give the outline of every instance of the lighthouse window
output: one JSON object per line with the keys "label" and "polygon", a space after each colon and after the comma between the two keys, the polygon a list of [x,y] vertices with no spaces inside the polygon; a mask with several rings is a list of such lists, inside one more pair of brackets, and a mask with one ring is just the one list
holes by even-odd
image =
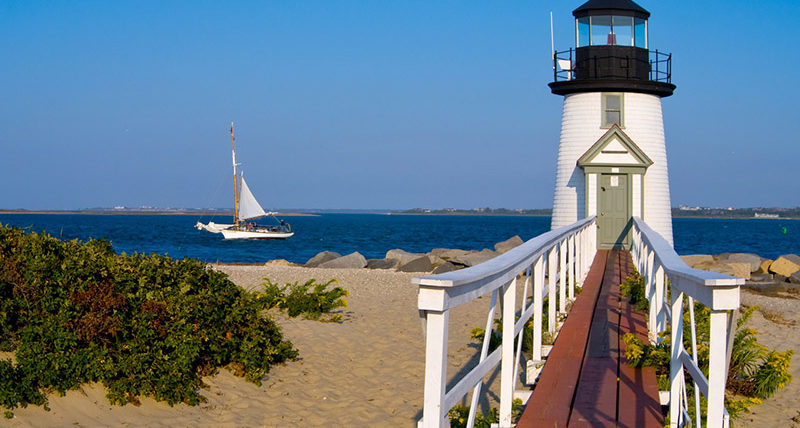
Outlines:
{"label": "lighthouse window", "polygon": [[646,20],[629,16],[598,15],[578,18],[576,24],[577,47],[614,45],[619,46],[633,46],[643,48],[647,48]]}
{"label": "lighthouse window", "polygon": [[621,46],[633,46],[633,17],[623,16],[612,16],[613,23],[612,30],[614,34],[615,44]]}
{"label": "lighthouse window", "polygon": [[609,128],[615,124],[623,128],[623,121],[624,117],[623,112],[623,95],[619,93],[604,93],[602,96],[602,128]]}
{"label": "lighthouse window", "polygon": [[612,29],[612,16],[592,16],[590,24],[591,41],[591,45],[595,46],[604,45],[615,45],[616,43]]}
{"label": "lighthouse window", "polygon": [[642,48],[647,48],[646,30],[646,20],[639,18],[634,18],[634,35],[635,47]]}
{"label": "lighthouse window", "polygon": [[578,41],[577,46],[580,47],[590,46],[590,17],[584,17],[577,20],[577,27]]}

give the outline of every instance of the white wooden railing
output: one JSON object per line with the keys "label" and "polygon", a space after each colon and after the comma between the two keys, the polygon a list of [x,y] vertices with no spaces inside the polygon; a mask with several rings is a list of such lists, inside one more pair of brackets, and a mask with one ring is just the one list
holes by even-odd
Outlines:
{"label": "white wooden railing", "polygon": [[[657,333],[670,328],[671,339],[670,388],[669,394],[670,410],[670,427],[686,426],[701,427],[701,417],[700,392],[707,398],[707,427],[729,427],[729,419],[724,406],[724,397],[731,350],[740,300],[740,286],[745,283],[743,279],[717,273],[693,269],[686,265],[664,238],[646,225],[639,217],[633,218],[632,242],[632,255],[635,266],[645,280],[646,293],[650,302],[649,327],[651,342],[661,340]],[[709,374],[707,379],[697,364],[697,337],[694,314],[694,301],[700,302],[710,309],[709,356]],[[692,354],[688,353],[683,345],[683,331],[684,295],[688,300]],[[694,384],[695,415],[689,415],[685,372],[689,374]]]}
{"label": "white wooden railing", "polygon": [[[532,351],[532,360],[542,360],[543,300],[549,294],[548,327],[551,334],[556,332],[556,301],[560,313],[566,312],[567,300],[574,300],[574,286],[582,284],[596,253],[596,222],[594,216],[565,227],[542,234],[496,258],[467,269],[436,275],[413,278],[412,282],[419,286],[418,305],[426,336],[426,360],[423,416],[418,426],[426,428],[449,427],[448,411],[473,390],[467,427],[473,426],[484,377],[501,363],[500,380],[499,427],[512,427],[512,404],[521,355],[522,329],[532,316],[534,321]],[[491,293],[491,299],[479,362],[448,390],[447,364],[449,315],[451,309]],[[502,322],[502,344],[489,355],[489,347],[495,311],[499,304]],[[524,289],[521,296],[517,296],[517,281],[524,281]],[[517,303],[521,301],[521,310],[517,310]]]}

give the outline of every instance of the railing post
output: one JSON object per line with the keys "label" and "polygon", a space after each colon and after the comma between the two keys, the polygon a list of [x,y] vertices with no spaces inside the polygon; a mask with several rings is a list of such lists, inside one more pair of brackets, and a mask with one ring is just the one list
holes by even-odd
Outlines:
{"label": "railing post", "polygon": [[583,275],[584,281],[589,272],[593,257],[593,253],[591,249],[592,245],[591,244],[591,229],[588,225],[584,230],[585,239],[584,240],[584,252]]}
{"label": "railing post", "polygon": [[557,60],[558,52],[554,50],[553,57],[553,66],[554,80],[552,81],[557,82],[558,80],[558,73]]}
{"label": "railing post", "polygon": [[426,327],[425,387],[424,391],[423,428],[434,428],[449,427],[448,409],[442,408],[446,391],[446,378],[448,333],[449,311],[440,312],[432,311],[425,311]]}
{"label": "railing post", "polygon": [[556,247],[554,246],[548,253],[548,311],[548,330],[551,334],[555,333],[556,327],[556,302],[557,298],[556,291]]}
{"label": "railing post", "polygon": [[583,231],[579,231],[576,235],[576,250],[576,284],[583,284],[583,260],[584,252],[582,251],[583,247],[584,236]]}
{"label": "railing post", "polygon": [[569,294],[570,298],[574,298],[574,290],[576,283],[576,276],[575,272],[576,268],[575,257],[575,239],[574,235],[570,235],[568,243],[568,259],[569,273],[568,271],[569,279]]}
{"label": "railing post", "polygon": [[674,286],[671,296],[671,341],[670,346],[671,350],[670,371],[670,401],[669,405],[670,427],[678,428],[681,416],[681,391],[683,387],[683,367],[681,359],[681,354],[683,347],[683,318],[682,314],[683,298],[683,293],[677,290]]}
{"label": "railing post", "polygon": [[725,408],[724,407],[724,399],[727,374],[726,352],[728,319],[727,311],[712,310],[710,316],[709,357],[709,367],[707,407],[707,427],[722,427],[723,423]]}
{"label": "railing post", "polygon": [[[665,302],[664,300],[666,293],[665,275],[663,266],[659,265],[655,270],[655,300],[650,303],[656,305],[656,322],[655,324],[656,328],[652,333],[658,333],[666,329],[666,312],[664,309]],[[657,336],[656,342],[660,342],[661,338]]]}
{"label": "railing post", "polygon": [[516,304],[515,302],[516,292],[515,279],[504,286],[503,292],[502,319],[503,330],[502,335],[501,358],[501,382],[499,416],[499,426],[502,428],[511,428],[513,394],[515,383],[514,375],[515,371],[515,356],[514,349]]}
{"label": "railing post", "polygon": [[646,251],[646,266],[645,287],[646,293],[649,303],[648,328],[652,340],[652,336],[657,329],[656,322],[657,305],[656,298],[656,285],[654,267],[654,258],[655,254],[654,250],[648,248]]}
{"label": "railing post", "polygon": [[533,273],[533,303],[534,307],[533,316],[533,334],[532,359],[535,361],[542,361],[542,324],[543,300],[542,296],[543,284],[542,274],[543,276],[543,258],[539,257],[534,264]]}
{"label": "railing post", "polygon": [[[567,290],[566,265],[566,240],[562,240],[558,245],[559,253],[559,269],[560,309],[561,313],[566,313],[566,294]],[[572,299],[572,296],[569,297]]]}
{"label": "railing post", "polygon": [[576,284],[583,284],[583,260],[584,254],[583,249],[584,241],[584,237],[583,229],[576,234]]}

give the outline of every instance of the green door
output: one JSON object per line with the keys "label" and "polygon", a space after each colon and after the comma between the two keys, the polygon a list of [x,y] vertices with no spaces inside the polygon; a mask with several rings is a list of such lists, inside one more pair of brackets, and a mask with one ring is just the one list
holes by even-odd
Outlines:
{"label": "green door", "polygon": [[630,215],[628,187],[628,176],[624,174],[601,174],[598,189],[598,206],[599,210],[598,221],[598,241],[599,247],[604,249],[617,248],[622,248],[628,244],[628,237]]}

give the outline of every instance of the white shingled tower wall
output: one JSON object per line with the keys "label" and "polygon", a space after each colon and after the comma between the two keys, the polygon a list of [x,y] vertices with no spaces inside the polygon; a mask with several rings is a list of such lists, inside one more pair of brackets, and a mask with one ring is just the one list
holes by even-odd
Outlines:
{"label": "white shingled tower wall", "polygon": [[[586,206],[585,179],[583,170],[577,166],[577,161],[608,129],[601,128],[601,91],[566,95],[564,101],[552,219],[552,229],[568,225],[586,217]],[[639,93],[625,92],[624,97],[624,131],[633,141],[654,163],[646,171],[644,178],[644,193],[643,220],[654,230],[662,235],[669,243],[673,244],[670,196],[661,101],[659,96]]]}

